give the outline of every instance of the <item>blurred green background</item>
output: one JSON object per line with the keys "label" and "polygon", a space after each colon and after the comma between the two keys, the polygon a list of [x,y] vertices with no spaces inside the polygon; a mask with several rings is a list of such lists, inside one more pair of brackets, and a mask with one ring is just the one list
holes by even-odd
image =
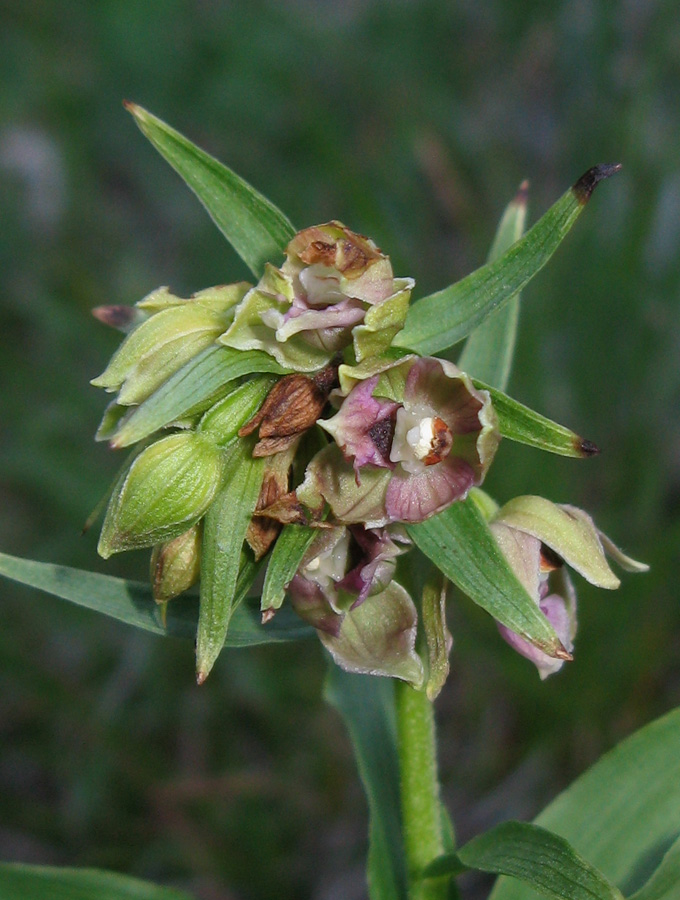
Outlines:
{"label": "blurred green background", "polygon": [[[457,596],[451,604],[452,676],[438,702],[445,795],[463,838],[507,817],[531,817],[580,771],[633,729],[680,703],[680,612],[676,587],[680,523],[680,258],[680,20],[675,2],[383,0],[219,2],[215,0],[0,0],[0,549],[16,554],[144,579],[148,560],[142,552],[104,563],[95,556],[96,534],[79,537],[81,526],[113,477],[120,458],[92,438],[107,398],[87,383],[102,370],[120,339],[89,316],[102,303],[132,303],[162,283],[181,293],[241,278],[246,271],[185,187],[139,133],[120,103],[126,97],[150,109],[238,171],[279,205],[299,227],[336,217],[375,239],[392,257],[396,273],[417,278],[417,296],[446,285],[481,264],[503,208],[523,178],[530,178],[532,222],[591,164],[622,161],[624,172],[602,186],[562,249],[526,291],[512,394],[602,446],[602,456],[578,463],[503,444],[487,484],[500,501],[524,492],[585,506],[616,541],[653,566],[649,576],[627,577],[615,595],[579,583],[580,625],[575,661],[546,684],[500,640],[490,619]],[[204,688],[194,687],[191,646],[147,637],[50,598],[3,582],[0,625],[0,859],[108,867],[188,888],[203,900],[265,898],[362,899],[366,812],[343,726],[321,699],[325,662],[316,644],[226,653]],[[470,896],[484,896],[482,883],[470,885]]]}

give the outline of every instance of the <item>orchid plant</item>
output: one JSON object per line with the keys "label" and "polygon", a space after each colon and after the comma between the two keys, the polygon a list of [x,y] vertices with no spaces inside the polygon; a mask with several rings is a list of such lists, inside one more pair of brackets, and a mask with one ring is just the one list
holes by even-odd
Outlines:
{"label": "orchid plant", "polygon": [[[317,636],[332,658],[326,696],[347,719],[371,812],[368,883],[371,900],[435,900],[460,896],[455,877],[470,868],[503,875],[493,892],[494,900],[540,896],[594,900],[670,898],[680,882],[680,855],[678,806],[644,832],[645,805],[662,790],[647,783],[650,761],[661,757],[680,730],[679,716],[634,739],[586,776],[610,793],[599,801],[578,783],[536,824],[507,822],[456,849],[452,824],[441,802],[432,704],[446,682],[452,643],[445,612],[451,584],[490,614],[507,644],[535,664],[541,679],[558,671],[574,654],[577,599],[568,568],[605,590],[620,585],[606,557],[630,573],[647,569],[618,549],[583,510],[536,496],[515,497],[501,506],[481,488],[502,438],[575,459],[597,455],[596,445],[504,394],[510,372],[522,289],[549,259],[587,204],[597,184],[621,167],[604,164],[588,170],[526,234],[526,183],[505,210],[487,264],[461,281],[411,304],[414,279],[395,276],[389,257],[372,241],[337,220],[296,231],[284,215],[244,181],[144,109],[127,104],[139,127],[191,188],[252,272],[255,282],[220,285],[181,299],[162,286],[132,306],[105,306],[93,311],[99,320],[126,333],[120,347],[94,384],[113,395],[96,437],[132,451],[109,494],[98,549],[104,558],[125,550],[149,548],[151,575],[147,604],[139,606],[140,585],[2,556],[1,573],[157,633],[195,635],[197,682],[204,683],[224,647]],[[98,897],[97,875],[7,865],[0,869],[0,885],[14,885],[16,898],[41,885],[66,885],[65,897]],[[609,814],[607,839],[583,837],[604,826],[601,808],[624,809],[630,793],[606,782],[623,764],[640,803],[637,824]],[[639,859],[660,846],[668,850],[644,888],[632,880]],[[116,897],[181,897],[120,877]]]}

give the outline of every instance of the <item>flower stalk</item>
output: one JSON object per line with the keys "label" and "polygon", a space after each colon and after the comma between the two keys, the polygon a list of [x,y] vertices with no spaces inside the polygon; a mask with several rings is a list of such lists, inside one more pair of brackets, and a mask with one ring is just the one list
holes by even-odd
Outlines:
{"label": "flower stalk", "polygon": [[402,681],[395,681],[398,747],[401,789],[401,804],[404,844],[409,886],[409,900],[446,900],[449,879],[422,879],[422,871],[435,858],[444,852],[442,809],[436,752],[436,736],[433,705],[425,693]]}

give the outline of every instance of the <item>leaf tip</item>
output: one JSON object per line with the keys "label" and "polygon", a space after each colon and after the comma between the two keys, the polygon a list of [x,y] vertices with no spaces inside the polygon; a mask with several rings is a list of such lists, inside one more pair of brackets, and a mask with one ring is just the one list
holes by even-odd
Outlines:
{"label": "leaf tip", "polygon": [[129,100],[125,99],[122,102],[123,107],[134,116],[139,116],[143,112],[142,108],[135,103]]}
{"label": "leaf tip", "polygon": [[528,203],[529,182],[526,178],[520,185],[512,202],[516,206],[521,208],[526,207]]}
{"label": "leaf tip", "polygon": [[573,661],[573,655],[558,641],[558,645],[554,652],[554,657],[566,661]]}
{"label": "leaf tip", "polygon": [[208,676],[209,672],[205,671],[198,671],[196,677],[196,682],[199,687],[204,684]]}
{"label": "leaf tip", "polygon": [[593,442],[586,439],[576,438],[574,442],[575,448],[578,454],[584,458],[595,456],[600,454],[600,448]]}
{"label": "leaf tip", "polygon": [[574,184],[572,189],[579,204],[583,206],[587,203],[595,188],[599,182],[615,174],[621,170],[623,164],[617,163],[615,164],[601,164],[591,168]]}
{"label": "leaf tip", "polygon": [[276,613],[276,609],[272,608],[268,608],[262,611],[261,616],[261,624],[265,625],[273,619]]}

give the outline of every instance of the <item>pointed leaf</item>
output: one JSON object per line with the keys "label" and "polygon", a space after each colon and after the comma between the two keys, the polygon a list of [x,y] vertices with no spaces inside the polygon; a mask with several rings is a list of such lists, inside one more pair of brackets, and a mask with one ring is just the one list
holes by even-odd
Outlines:
{"label": "pointed leaf", "polygon": [[[505,304],[492,313],[470,334],[457,364],[462,370],[472,374],[503,391],[508,383],[514,352],[519,317],[520,297],[519,292]],[[528,182],[524,182],[516,196],[507,207],[500,221],[487,261],[494,262],[521,237],[524,231],[527,207]]]}
{"label": "pointed leaf", "polygon": [[462,280],[438,292],[420,300],[411,307],[403,330],[394,339],[395,345],[426,355],[445,350],[467,336],[489,314],[516,295],[548,261],[575,222],[589,199],[596,184],[619,170],[619,165],[600,165],[586,172],[548,211],[527,233],[498,259],[480,268]]}
{"label": "pointed leaf", "polygon": [[[537,818],[536,823],[564,837],[627,896],[641,887],[661,862],[664,854],[677,840],[680,830],[680,709],[676,709],[637,732],[608,753],[564,792]],[[538,894],[514,881],[503,878],[497,883],[490,900],[538,900]]]}
{"label": "pointed leaf", "polygon": [[232,171],[196,146],[174,129],[142,108],[132,103],[125,103],[126,107],[132,114],[141,130],[153,145],[177,172],[202,203],[217,226],[257,278],[261,275],[266,262],[279,260],[295,231],[291,223],[273,204]]}
{"label": "pointed leaf", "polygon": [[287,370],[281,368],[272,357],[259,351],[239,351],[219,346],[212,346],[198,355],[170,378],[143,403],[121,422],[110,444],[116,449],[131,445],[173,422],[198,410],[204,411],[218,391],[237,378],[254,373],[284,374]]}
{"label": "pointed leaf", "polygon": [[325,687],[325,698],[341,713],[350,734],[360,775],[368,801],[370,817],[369,835],[368,879],[370,900],[406,900],[407,895],[401,824],[399,765],[396,743],[396,719],[394,701],[394,686],[391,679],[350,674],[331,664]]}
{"label": "pointed leaf", "polygon": [[494,618],[550,655],[559,658],[569,658],[548,621],[513,573],[474,501],[469,498],[454,503],[441,513],[421,523],[407,527],[408,534],[424,554],[428,556],[445,575],[476,603],[491,614]]}
{"label": "pointed leaf", "polygon": [[238,440],[227,453],[224,470],[223,484],[205,518],[201,568],[200,604],[197,637],[197,669],[199,684],[205,680],[224,645],[233,613],[238,601],[236,590],[241,554],[248,526],[257,502],[264,474],[264,460],[252,458],[252,441]]}
{"label": "pointed leaf", "polygon": [[137,879],[102,870],[63,868],[7,863],[0,863],[0,896],[5,900],[69,900],[191,900],[190,896],[182,891],[159,886]]}
{"label": "pointed leaf", "polygon": [[489,391],[502,436],[514,441],[545,451],[572,458],[585,458],[598,454],[599,450],[592,442],[584,439],[566,427],[558,424],[525,406],[502,392],[476,379],[472,379],[475,386],[479,389]]}
{"label": "pointed leaf", "polygon": [[306,552],[318,531],[314,528],[296,525],[287,525],[283,529],[273,549],[267,570],[262,593],[261,610],[274,609],[279,609],[283,603],[286,588],[298,569]]}
{"label": "pointed leaf", "polygon": [[[198,606],[195,597],[181,597],[173,600],[166,608],[164,624],[158,604],[153,599],[151,585],[78,569],[23,559],[0,553],[0,575],[26,586],[32,587],[154,634],[191,639],[195,637],[198,614]],[[244,607],[236,607],[225,646],[235,647],[297,639],[314,635],[314,630],[301,624],[298,618],[285,609],[265,627]],[[246,566],[242,565],[236,591],[238,603],[247,595],[257,570],[256,564],[250,560]]]}
{"label": "pointed leaf", "polygon": [[680,895],[680,836],[664,856],[663,860],[649,880],[641,889],[631,896],[628,900],[676,900]]}
{"label": "pointed leaf", "polygon": [[508,875],[534,887],[542,896],[559,900],[623,900],[622,894],[593,866],[577,853],[565,839],[541,827],[521,822],[506,822],[471,840],[456,853],[436,859],[426,870],[426,877],[435,877],[447,874],[455,875],[468,868],[490,873]]}

